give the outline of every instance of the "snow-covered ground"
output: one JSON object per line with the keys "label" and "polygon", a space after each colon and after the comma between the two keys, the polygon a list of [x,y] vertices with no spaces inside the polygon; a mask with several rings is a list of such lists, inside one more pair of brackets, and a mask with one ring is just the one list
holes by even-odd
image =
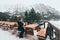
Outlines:
{"label": "snow-covered ground", "polygon": [[10,32],[2,30],[1,28],[0,31],[0,40],[29,40],[25,38],[21,38],[17,37],[16,36],[11,34]]}

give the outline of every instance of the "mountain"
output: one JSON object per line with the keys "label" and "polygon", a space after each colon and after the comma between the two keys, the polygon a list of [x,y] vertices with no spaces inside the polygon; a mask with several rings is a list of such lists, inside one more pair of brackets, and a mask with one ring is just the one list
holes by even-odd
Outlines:
{"label": "mountain", "polygon": [[14,8],[13,9],[13,13],[12,11],[11,16],[12,14],[16,16],[20,16],[21,15],[19,14],[24,15],[24,12],[27,10],[28,11],[33,8],[34,8],[35,11],[37,12],[37,11],[41,13],[42,14],[43,13],[42,17],[44,14],[44,16],[50,18],[51,19],[55,18],[53,19],[57,18],[55,19],[60,19],[60,11],[59,13],[56,9],[46,5],[42,4],[37,4],[27,7],[21,5]]}
{"label": "mountain", "polygon": [[[35,4],[36,5],[30,6],[30,7],[18,6],[13,8],[11,8],[11,10],[10,9],[7,12],[3,12],[4,14],[1,15],[1,16],[4,20],[5,16],[7,17],[8,16],[10,19],[12,19],[16,21],[15,18],[22,16],[23,18],[26,17],[24,16],[25,11],[31,12],[29,10],[33,8],[36,12],[38,11],[38,12],[40,12],[42,18],[40,19],[51,20],[51,19],[57,20],[60,19],[60,15],[59,15],[59,12],[53,8],[49,6],[47,6],[43,4]],[[7,16],[5,14],[7,14]],[[8,18],[6,18],[7,20]],[[16,16],[18,16],[16,17]],[[1,13],[0,13],[1,14]],[[2,15],[3,15],[3,16]],[[5,16],[4,16],[5,15]],[[10,16],[10,17],[9,16]],[[14,18],[14,19],[13,18]]]}
{"label": "mountain", "polygon": [[42,4],[34,4],[36,5],[32,6],[36,11],[40,12],[44,12],[46,15],[47,11],[51,11],[50,12],[55,14],[56,16],[56,14],[59,15],[60,15],[60,11],[59,13],[56,9],[46,5]]}
{"label": "mountain", "polygon": [[14,14],[18,9],[18,12],[23,12],[27,10],[28,12],[32,7],[36,10],[35,11],[41,12],[40,13],[44,12],[46,15],[47,11],[51,11],[50,12],[55,14],[56,16],[56,14],[59,15],[60,15],[60,11],[59,13],[55,8],[53,8],[47,5],[41,4],[36,4],[28,7],[21,5],[14,5],[13,7],[11,6],[12,7],[8,9],[8,11]]}
{"label": "mountain", "polygon": [[59,13],[56,9],[46,5],[42,4],[36,4],[32,6],[35,10],[36,11],[40,12],[42,15],[43,16],[44,14],[45,18],[46,16],[48,20],[54,19],[55,20],[56,20],[60,19],[60,11]]}

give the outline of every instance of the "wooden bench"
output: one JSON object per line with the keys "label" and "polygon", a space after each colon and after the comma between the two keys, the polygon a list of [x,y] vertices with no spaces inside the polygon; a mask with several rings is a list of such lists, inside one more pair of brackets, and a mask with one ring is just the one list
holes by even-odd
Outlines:
{"label": "wooden bench", "polygon": [[47,29],[44,28],[40,29],[40,32],[39,30],[37,35],[39,40],[45,40],[46,38],[46,30]]}

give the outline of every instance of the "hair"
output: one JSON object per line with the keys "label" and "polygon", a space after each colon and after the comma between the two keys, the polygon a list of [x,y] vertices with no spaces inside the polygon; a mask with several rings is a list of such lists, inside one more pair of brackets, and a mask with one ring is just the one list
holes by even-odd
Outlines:
{"label": "hair", "polygon": [[23,17],[19,17],[18,20],[21,20],[22,18]]}

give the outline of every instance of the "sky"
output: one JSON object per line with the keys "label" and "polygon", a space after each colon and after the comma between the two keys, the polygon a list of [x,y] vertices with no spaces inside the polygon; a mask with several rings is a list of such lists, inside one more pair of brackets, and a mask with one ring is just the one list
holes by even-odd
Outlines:
{"label": "sky", "polygon": [[54,8],[60,12],[60,0],[0,0],[0,11],[5,11],[9,9],[9,8],[13,8],[17,6],[17,5],[21,5],[27,7],[31,6],[32,5],[39,4],[41,4],[39,3],[44,4],[48,6],[52,6],[50,7]]}

